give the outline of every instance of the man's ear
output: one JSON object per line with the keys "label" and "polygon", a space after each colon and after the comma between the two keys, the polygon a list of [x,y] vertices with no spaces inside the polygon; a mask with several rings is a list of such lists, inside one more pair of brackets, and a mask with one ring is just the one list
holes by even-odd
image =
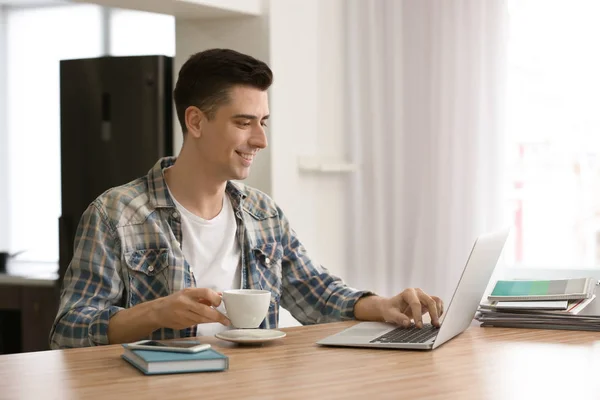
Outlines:
{"label": "man's ear", "polygon": [[185,114],[185,121],[187,129],[187,134],[194,138],[200,138],[202,134],[202,129],[206,122],[206,116],[199,108],[194,106],[191,106],[186,109]]}

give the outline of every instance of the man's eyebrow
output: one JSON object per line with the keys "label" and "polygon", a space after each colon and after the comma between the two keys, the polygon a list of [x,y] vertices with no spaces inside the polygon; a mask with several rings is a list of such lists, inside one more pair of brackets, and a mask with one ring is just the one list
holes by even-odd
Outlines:
{"label": "man's eyebrow", "polygon": [[[255,115],[247,114],[237,114],[232,116],[233,119],[245,119],[256,120],[259,118]],[[263,117],[262,120],[268,119],[269,117],[269,115],[267,115]]]}

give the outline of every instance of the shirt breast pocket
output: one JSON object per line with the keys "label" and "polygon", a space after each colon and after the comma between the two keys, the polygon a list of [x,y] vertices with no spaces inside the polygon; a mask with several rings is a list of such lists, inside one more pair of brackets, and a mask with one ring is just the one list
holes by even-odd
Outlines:
{"label": "shirt breast pocket", "polygon": [[282,267],[283,249],[280,243],[266,243],[256,247],[253,252],[254,254],[256,266],[256,270],[258,274],[258,281],[262,289],[271,291],[272,295],[271,301],[278,304],[281,293],[282,277]]}
{"label": "shirt breast pocket", "polygon": [[128,291],[128,306],[132,306],[161,297],[165,296],[169,294],[168,276],[169,256],[170,249],[142,249],[129,252],[125,254],[125,259],[128,269],[129,280]]}

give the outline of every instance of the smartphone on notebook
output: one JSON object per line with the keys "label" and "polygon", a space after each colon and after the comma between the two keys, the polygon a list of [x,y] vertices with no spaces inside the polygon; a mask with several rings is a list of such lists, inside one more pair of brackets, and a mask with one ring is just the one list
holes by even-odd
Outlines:
{"label": "smartphone on notebook", "polygon": [[170,352],[193,353],[197,353],[211,348],[211,344],[204,344],[197,341],[185,340],[178,341],[170,340],[163,341],[157,340],[143,340],[141,341],[125,344],[123,346],[132,350],[146,350]]}

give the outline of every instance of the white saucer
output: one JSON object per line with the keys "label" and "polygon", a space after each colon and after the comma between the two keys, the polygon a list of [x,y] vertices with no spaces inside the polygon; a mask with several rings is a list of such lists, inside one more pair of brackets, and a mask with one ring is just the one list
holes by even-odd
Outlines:
{"label": "white saucer", "polygon": [[249,343],[256,344],[270,341],[282,338],[286,336],[286,333],[278,330],[270,329],[232,329],[215,334],[215,337],[224,340],[237,343]]}

